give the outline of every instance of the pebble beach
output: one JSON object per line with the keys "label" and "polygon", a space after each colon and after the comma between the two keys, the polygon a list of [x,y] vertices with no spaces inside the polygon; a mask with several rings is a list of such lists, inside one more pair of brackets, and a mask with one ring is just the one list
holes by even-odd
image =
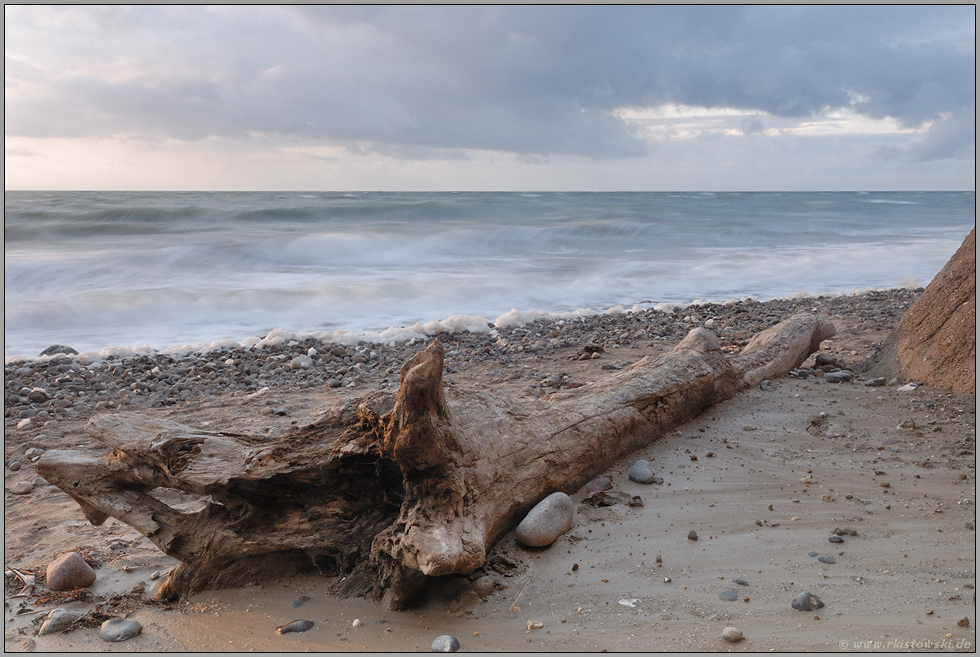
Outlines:
{"label": "pebble beach", "polygon": [[[845,642],[864,640],[951,641],[952,649],[974,651],[975,521],[975,401],[910,381],[866,379],[860,369],[922,290],[901,288],[848,295],[707,304],[629,311],[443,333],[407,341],[331,343],[297,335],[198,352],[80,358],[69,345],[58,345],[57,354],[5,362],[5,567],[35,576],[36,592],[14,599],[24,583],[7,570],[4,647],[9,650],[132,650],[143,651],[428,650],[436,637],[454,636],[465,650],[718,650],[733,646],[750,650],[847,650]],[[436,338],[446,349],[445,381],[538,397],[595,382],[641,358],[671,349],[695,326],[716,331],[725,352],[736,355],[753,335],[798,312],[824,313],[838,332],[789,377],[757,387],[677,428],[609,470],[601,504],[594,486],[572,495],[575,511],[572,528],[548,547],[528,548],[508,533],[476,573],[433,583],[415,610],[389,613],[372,600],[339,598],[332,593],[336,581],[312,575],[193,596],[180,604],[162,605],[147,596],[156,575],[176,563],[129,527],[114,520],[93,528],[70,497],[37,477],[32,464],[48,449],[107,450],[83,431],[93,414],[137,410],[190,425],[270,437],[311,422],[340,400],[375,390],[397,388],[400,365]],[[59,554],[78,551],[99,575],[94,585],[61,593],[44,590],[46,568]],[[102,623],[117,616],[142,622],[141,631],[116,644],[98,635]],[[55,607],[80,613],[67,631],[38,634],[40,626]],[[643,459],[651,476],[638,481],[628,474]],[[821,599],[824,608],[801,611],[796,600]],[[303,631],[276,632],[300,619],[313,623]]]}
{"label": "pebble beach", "polygon": [[[707,327],[718,334],[724,350],[734,355],[755,334],[798,312],[822,312],[846,317],[860,331],[876,334],[892,326],[922,290],[899,289],[859,295],[680,306],[670,310],[629,311],[558,320],[545,319],[506,328],[487,327],[486,332],[447,332],[385,344],[358,341],[354,344],[326,344],[315,338],[291,339],[280,337],[264,340],[255,347],[221,347],[211,351],[75,359],[71,353],[57,353],[36,359],[5,363],[5,425],[11,429],[37,429],[64,421],[86,421],[93,413],[114,409],[178,408],[222,396],[256,400],[257,405],[278,395],[310,391],[335,391],[336,395],[398,387],[399,367],[431,339],[440,339],[446,348],[446,380],[473,375],[496,384],[518,385],[522,394],[544,394],[550,389],[585,383],[607,369],[618,368],[645,355],[670,349],[694,327]],[[600,361],[572,381],[567,365],[587,358]],[[53,345],[49,350],[74,352],[70,346]]]}

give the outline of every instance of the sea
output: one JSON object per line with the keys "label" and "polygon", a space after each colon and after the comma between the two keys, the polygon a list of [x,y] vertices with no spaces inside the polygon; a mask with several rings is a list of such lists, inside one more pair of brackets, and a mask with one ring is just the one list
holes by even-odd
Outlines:
{"label": "sea", "polygon": [[609,193],[62,192],[5,191],[4,212],[4,295],[5,359],[36,356],[52,343],[95,355],[186,351],[312,336],[333,342],[387,342],[452,330],[486,331],[546,317],[564,317],[732,300],[851,294],[876,289],[924,286],[936,275],[975,225],[975,192]]}

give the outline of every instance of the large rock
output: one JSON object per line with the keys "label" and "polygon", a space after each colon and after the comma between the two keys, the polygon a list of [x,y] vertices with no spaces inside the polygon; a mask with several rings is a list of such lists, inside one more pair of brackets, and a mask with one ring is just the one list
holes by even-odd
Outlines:
{"label": "large rock", "polygon": [[953,256],[904,315],[896,328],[878,350],[865,369],[865,377],[905,378],[921,380],[937,388],[949,389],[961,394],[976,394],[976,249],[974,228]]}
{"label": "large rock", "polygon": [[49,564],[46,573],[46,585],[49,590],[56,591],[68,591],[78,588],[88,587],[96,581],[96,573],[85,561],[79,553],[71,552],[59,557]]}
{"label": "large rock", "polygon": [[40,352],[39,356],[52,356],[57,354],[76,355],[80,353],[71,347],[57,344],[50,346],[41,352]]}
{"label": "large rock", "polygon": [[523,544],[534,547],[539,547],[549,545],[571,528],[574,519],[575,507],[574,503],[568,495],[557,492],[550,495],[534,506],[516,529],[516,538]]}

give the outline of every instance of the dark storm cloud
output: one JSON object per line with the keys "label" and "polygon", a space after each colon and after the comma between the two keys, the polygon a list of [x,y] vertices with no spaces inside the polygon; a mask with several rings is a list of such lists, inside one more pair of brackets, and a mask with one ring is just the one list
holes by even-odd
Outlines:
{"label": "dark storm cloud", "polygon": [[[304,7],[291,9],[115,8],[38,9],[6,8],[7,135],[197,140],[212,136],[238,138],[256,133],[288,140],[327,140],[369,150],[423,153],[438,149],[487,149],[529,154],[571,153],[600,158],[640,155],[648,146],[631,125],[610,113],[617,108],[677,104],[713,108],[724,107],[800,119],[845,107],[872,118],[892,117],[909,129],[931,125],[927,134],[891,156],[916,160],[973,156],[962,142],[973,142],[975,109],[974,7],[970,6],[922,7],[542,7]],[[745,123],[749,133],[758,128],[758,120]]]}

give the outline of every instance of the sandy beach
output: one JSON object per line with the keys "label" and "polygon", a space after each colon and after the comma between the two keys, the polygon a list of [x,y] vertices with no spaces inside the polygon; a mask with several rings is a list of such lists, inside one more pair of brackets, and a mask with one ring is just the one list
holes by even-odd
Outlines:
{"label": "sandy beach", "polygon": [[[584,489],[572,495],[577,507],[573,528],[547,548],[524,548],[508,533],[476,573],[432,582],[414,609],[394,613],[372,599],[337,597],[338,579],[311,574],[255,583],[244,588],[200,593],[173,605],[147,600],[152,575],[177,563],[130,527],[114,519],[94,528],[67,494],[37,478],[32,460],[48,449],[108,450],[82,430],[93,414],[135,410],[198,427],[274,436],[293,425],[307,425],[342,398],[398,386],[398,366],[427,344],[422,340],[390,346],[301,343],[182,356],[143,356],[84,364],[69,356],[5,364],[5,568],[36,575],[38,587],[27,597],[14,597],[23,586],[12,574],[5,577],[4,651],[426,651],[440,634],[457,636],[463,651],[976,651],[975,399],[907,381],[867,382],[860,369],[922,290],[899,289],[860,295],[690,306],[673,312],[643,311],[537,323],[485,333],[448,333],[437,336],[447,349],[446,378],[533,397],[598,381],[642,357],[671,349],[694,326],[716,331],[726,352],[734,354],[756,333],[799,311],[825,314],[838,330],[818,351],[841,359],[852,380],[829,384],[810,358],[792,375],[751,389],[683,424],[608,469],[612,489],[642,498],[642,506],[584,504]],[[57,555],[70,551],[80,552],[99,575],[89,589],[57,594],[43,588],[45,568]],[[121,644],[103,642],[97,633],[102,621],[115,616],[138,620],[143,630]],[[87,614],[68,632],[37,635],[48,610],[60,607]],[[663,485],[630,482],[626,473],[637,459],[647,459]],[[816,611],[798,611],[790,602],[806,590],[825,603]],[[309,631],[279,635],[275,629],[299,618],[314,621]],[[736,644],[721,639],[724,627],[737,627],[745,637]],[[585,344],[603,345],[601,358],[579,359]],[[17,482],[33,483],[25,495],[10,492]]]}

